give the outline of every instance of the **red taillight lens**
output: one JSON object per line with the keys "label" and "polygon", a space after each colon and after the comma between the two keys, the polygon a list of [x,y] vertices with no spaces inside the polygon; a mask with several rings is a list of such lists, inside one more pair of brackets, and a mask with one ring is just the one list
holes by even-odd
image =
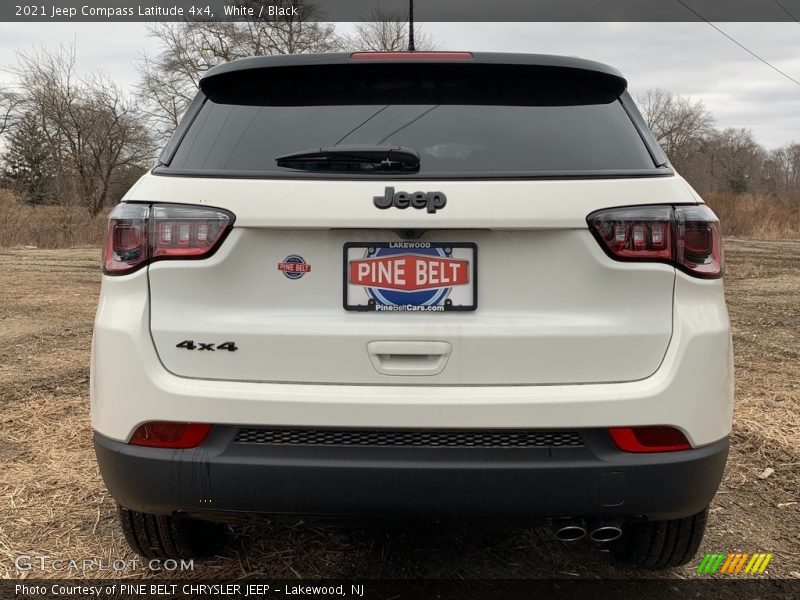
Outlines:
{"label": "red taillight lens", "polygon": [[587,219],[590,229],[608,255],[617,260],[663,262],[673,265],[694,276],[710,278],[722,276],[722,249],[718,219],[706,205],[689,206],[647,206],[618,208],[601,210],[591,214]]}
{"label": "red taillight lens", "polygon": [[721,240],[721,236],[718,219],[711,209],[704,205],[695,206],[679,206],[675,208],[677,227],[676,259],[678,265],[691,274],[704,277],[717,277],[722,274],[724,261]]}
{"label": "red taillight lens", "polygon": [[199,446],[205,439],[212,426],[208,424],[165,422],[149,422],[138,427],[129,441],[133,445],[164,448],[184,449]]}
{"label": "red taillight lens", "polygon": [[209,256],[217,249],[231,228],[234,220],[233,215],[226,211],[214,208],[163,204],[135,204],[121,203],[110,213],[102,267],[106,274],[117,275],[130,273],[150,262],[167,258],[201,258]]}
{"label": "red taillight lens", "polygon": [[153,235],[152,257],[195,257],[207,255],[227,232],[232,221],[232,215],[226,211],[202,207],[167,205],[153,205],[151,213],[152,226],[157,235]]}
{"label": "red taillight lens", "polygon": [[350,55],[351,60],[362,61],[390,61],[394,60],[399,61],[418,61],[459,60],[471,60],[474,58],[471,52],[447,51],[391,51],[387,52],[355,52]]}
{"label": "red taillight lens", "polygon": [[676,428],[663,426],[645,426],[639,427],[610,428],[609,433],[616,446],[623,451],[637,453],[677,451],[691,449],[690,445],[684,434]]}
{"label": "red taillight lens", "polygon": [[149,205],[143,204],[127,204],[123,203],[116,206],[109,216],[108,225],[103,255],[103,272],[110,274],[122,274],[132,272],[145,264],[148,258],[148,217],[150,209]]}
{"label": "red taillight lens", "polygon": [[614,257],[631,260],[670,260],[672,256],[672,207],[655,206],[657,207],[637,207],[613,209],[595,212],[587,219],[595,235]]}

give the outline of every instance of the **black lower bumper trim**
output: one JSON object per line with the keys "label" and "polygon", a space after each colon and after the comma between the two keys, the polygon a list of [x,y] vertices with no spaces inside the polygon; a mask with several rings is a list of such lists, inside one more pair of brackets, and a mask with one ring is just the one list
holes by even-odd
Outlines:
{"label": "black lower bumper trim", "polygon": [[692,450],[659,454],[628,454],[616,449],[605,430],[580,430],[583,446],[540,448],[403,448],[235,444],[238,427],[216,426],[202,446],[184,451],[130,446],[95,433],[94,440],[101,473],[114,499],[129,509],[157,514],[231,511],[279,514],[468,516],[481,517],[533,517],[634,515],[657,519],[681,518],[698,512],[709,504],[722,478],[728,450],[728,438]]}

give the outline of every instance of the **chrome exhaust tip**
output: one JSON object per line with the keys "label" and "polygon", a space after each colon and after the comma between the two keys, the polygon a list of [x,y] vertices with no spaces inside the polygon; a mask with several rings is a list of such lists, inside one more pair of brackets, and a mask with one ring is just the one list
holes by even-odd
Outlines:
{"label": "chrome exhaust tip", "polygon": [[562,542],[572,542],[577,541],[586,536],[587,531],[583,524],[577,521],[567,521],[565,522],[555,524],[554,529],[555,537]]}
{"label": "chrome exhaust tip", "polygon": [[610,542],[615,540],[622,536],[622,530],[620,525],[615,522],[600,522],[591,530],[590,539],[595,542],[602,543]]}

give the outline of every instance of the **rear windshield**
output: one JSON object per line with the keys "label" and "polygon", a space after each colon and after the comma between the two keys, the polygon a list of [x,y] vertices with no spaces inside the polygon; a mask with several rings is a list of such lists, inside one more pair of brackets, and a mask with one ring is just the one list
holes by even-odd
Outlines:
{"label": "rear windshield", "polygon": [[656,166],[642,138],[619,99],[608,103],[561,106],[530,106],[431,104],[288,106],[257,106],[222,104],[206,100],[192,122],[170,162],[168,170],[224,175],[279,176],[328,176],[277,166],[275,159],[286,154],[336,145],[373,144],[400,146],[415,150],[420,156],[420,168],[415,177],[477,177],[489,175],[521,176],[590,173],[625,173],[653,170]]}

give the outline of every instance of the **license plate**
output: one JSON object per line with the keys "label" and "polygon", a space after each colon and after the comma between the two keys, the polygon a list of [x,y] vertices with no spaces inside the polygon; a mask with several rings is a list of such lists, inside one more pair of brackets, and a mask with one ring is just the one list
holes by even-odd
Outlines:
{"label": "license plate", "polygon": [[400,242],[370,243],[352,242],[344,245],[344,306],[345,310],[388,312],[438,312],[475,310],[477,306],[477,246],[473,243],[426,242],[404,241]]}

